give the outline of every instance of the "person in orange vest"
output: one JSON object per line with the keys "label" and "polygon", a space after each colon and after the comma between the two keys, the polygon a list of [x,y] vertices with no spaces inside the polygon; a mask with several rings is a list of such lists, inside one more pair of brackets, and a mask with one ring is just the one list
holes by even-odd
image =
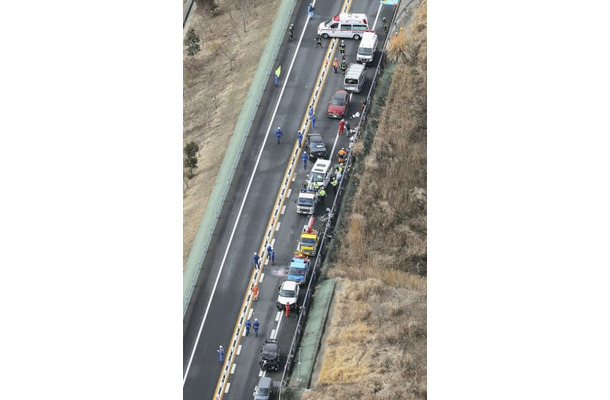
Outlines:
{"label": "person in orange vest", "polygon": [[338,162],[341,163],[345,162],[346,156],[347,156],[347,152],[346,152],[345,148],[341,148],[338,152]]}
{"label": "person in orange vest", "polygon": [[286,309],[285,316],[286,318],[289,317],[290,308],[290,304],[288,303],[286,303]]}
{"label": "person in orange vest", "polygon": [[337,73],[337,69],[339,65],[338,59],[336,58],[335,58],[332,65],[333,65],[334,71],[336,73]]}
{"label": "person in orange vest", "polygon": [[258,285],[255,285],[252,289],[253,296],[253,300],[256,301],[258,300],[259,289]]}

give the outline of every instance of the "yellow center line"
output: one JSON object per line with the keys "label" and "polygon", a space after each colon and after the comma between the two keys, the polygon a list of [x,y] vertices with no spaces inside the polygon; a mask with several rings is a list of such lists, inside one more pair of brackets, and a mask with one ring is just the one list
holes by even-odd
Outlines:
{"label": "yellow center line", "polygon": [[[235,357],[236,350],[241,340],[241,333],[252,304],[252,296],[251,291],[252,287],[258,284],[264,265],[266,245],[272,241],[279,218],[279,212],[284,204],[291,181],[299,162],[311,124],[309,120],[308,111],[312,104],[315,111],[327,77],[328,77],[331,65],[331,60],[336,50],[338,39],[331,39],[327,50],[314,87],[309,99],[300,129],[303,135],[303,141],[300,148],[297,139],[293,147],[291,159],[287,166],[283,176],[282,182],[274,203],[276,206],[271,213],[266,230],[266,234],[259,248],[260,261],[260,268],[252,271],[250,279],[250,284],[245,294],[240,308],[241,312],[235,324],[230,345],[226,349],[224,361],[214,394],[214,400],[222,400],[225,388]],[[348,3],[344,0],[343,12],[347,12],[351,6],[352,1]]]}

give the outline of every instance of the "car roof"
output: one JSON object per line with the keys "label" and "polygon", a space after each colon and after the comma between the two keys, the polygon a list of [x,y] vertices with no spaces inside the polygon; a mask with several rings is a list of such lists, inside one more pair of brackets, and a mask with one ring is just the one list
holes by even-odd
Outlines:
{"label": "car roof", "polygon": [[287,281],[289,280],[282,282],[282,287],[285,289],[293,289],[293,290],[297,288],[298,287],[298,283],[293,281]]}
{"label": "car roof", "polygon": [[341,90],[337,90],[333,95],[333,97],[338,97],[339,95],[343,96],[347,95],[347,91],[340,89]]}
{"label": "car roof", "polygon": [[321,133],[309,133],[308,136],[309,139],[318,138],[323,141],[323,139]]}

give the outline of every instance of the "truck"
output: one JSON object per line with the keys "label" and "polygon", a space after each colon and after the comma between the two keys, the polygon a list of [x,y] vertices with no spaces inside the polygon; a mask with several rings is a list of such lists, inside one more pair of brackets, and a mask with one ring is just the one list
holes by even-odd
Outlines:
{"label": "truck", "polygon": [[313,228],[315,218],[312,216],[310,219],[308,224],[304,226],[303,231],[302,231],[296,253],[299,255],[310,256],[314,256],[317,254],[317,250],[319,241],[319,232]]}
{"label": "truck", "polygon": [[322,188],[326,189],[332,175],[331,164],[329,160],[319,158],[315,163],[308,178],[303,187],[300,191],[297,200],[297,213],[302,214],[313,214],[318,200],[318,191]]}
{"label": "truck", "polygon": [[300,286],[301,285],[306,282],[309,276],[310,267],[311,263],[308,257],[304,256],[295,256],[291,262],[290,267],[287,278],[288,280],[297,282]]}

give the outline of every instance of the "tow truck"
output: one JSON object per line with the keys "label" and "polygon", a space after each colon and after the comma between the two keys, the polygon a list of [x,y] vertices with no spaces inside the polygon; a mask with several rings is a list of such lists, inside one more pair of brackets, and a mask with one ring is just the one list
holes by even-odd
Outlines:
{"label": "tow truck", "polygon": [[317,254],[317,250],[319,239],[319,232],[313,229],[315,218],[312,216],[310,219],[308,224],[304,226],[297,249],[296,253],[299,255],[314,256]]}

